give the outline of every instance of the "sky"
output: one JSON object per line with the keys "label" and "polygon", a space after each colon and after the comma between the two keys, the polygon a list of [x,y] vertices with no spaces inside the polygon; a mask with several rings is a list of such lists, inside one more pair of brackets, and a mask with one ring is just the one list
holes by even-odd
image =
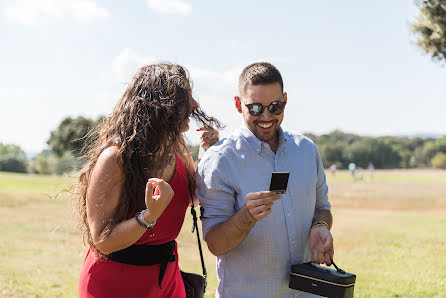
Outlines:
{"label": "sky", "polygon": [[[225,137],[241,124],[242,118],[234,106],[233,99],[237,92],[238,77],[244,67],[254,62],[266,61],[275,65],[281,72],[288,101],[282,126],[291,132],[323,134],[337,129],[362,135],[408,135],[424,133],[446,134],[445,118],[446,104],[446,67],[434,62],[415,45],[415,37],[410,30],[410,23],[415,22],[418,11],[413,0],[340,1],[262,1],[135,0],[129,1],[79,0],[0,0],[0,142],[18,145],[28,153],[37,153],[46,148],[50,134],[64,118],[82,116],[93,118],[110,114],[137,68],[146,64],[165,61],[182,64],[190,71],[194,96],[205,111],[227,125],[220,135]],[[199,136],[193,125],[186,135],[191,144],[198,144]]]}

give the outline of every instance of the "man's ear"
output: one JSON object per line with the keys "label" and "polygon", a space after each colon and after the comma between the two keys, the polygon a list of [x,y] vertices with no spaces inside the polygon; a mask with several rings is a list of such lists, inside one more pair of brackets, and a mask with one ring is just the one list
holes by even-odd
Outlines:
{"label": "man's ear", "polygon": [[285,103],[286,106],[287,100],[287,94],[285,91],[283,95],[283,99]]}
{"label": "man's ear", "polygon": [[240,98],[237,96],[235,96],[234,99],[235,106],[238,112],[241,113],[242,113],[241,104]]}

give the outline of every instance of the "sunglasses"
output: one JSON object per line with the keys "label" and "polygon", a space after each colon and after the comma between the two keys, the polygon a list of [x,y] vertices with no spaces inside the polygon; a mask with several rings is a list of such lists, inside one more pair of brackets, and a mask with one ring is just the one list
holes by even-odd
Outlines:
{"label": "sunglasses", "polygon": [[271,114],[276,115],[278,115],[282,113],[284,109],[286,102],[282,101],[275,101],[270,104],[266,106],[263,105],[259,103],[245,104],[243,100],[239,97],[240,101],[248,108],[250,115],[255,116],[259,116],[263,114],[265,108],[267,108]]}

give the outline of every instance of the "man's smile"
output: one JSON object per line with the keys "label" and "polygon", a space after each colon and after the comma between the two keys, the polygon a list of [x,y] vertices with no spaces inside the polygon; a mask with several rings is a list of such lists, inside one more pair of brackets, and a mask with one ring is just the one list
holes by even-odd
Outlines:
{"label": "man's smile", "polygon": [[267,122],[257,122],[256,124],[259,126],[263,129],[268,129],[272,127],[276,121],[271,121]]}

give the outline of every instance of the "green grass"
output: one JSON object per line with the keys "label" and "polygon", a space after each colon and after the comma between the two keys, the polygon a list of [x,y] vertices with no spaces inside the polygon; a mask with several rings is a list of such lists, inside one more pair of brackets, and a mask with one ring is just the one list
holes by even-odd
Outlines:
{"label": "green grass", "polygon": [[439,212],[405,212],[347,209],[334,212],[335,220],[341,224],[335,225],[333,232],[335,243],[335,262],[345,270],[357,274],[357,280],[355,288],[356,297],[446,297],[446,291],[446,216]]}
{"label": "green grass", "polygon": [[[86,249],[76,228],[73,217],[73,205],[69,198],[69,194],[60,191],[67,188],[75,182],[75,178],[40,175],[30,175],[0,172],[0,261],[0,297],[76,297],[79,271],[85,256]],[[201,273],[201,266],[195,234],[190,233],[192,221],[190,213],[187,212],[184,226],[178,240],[180,247],[180,266],[187,271]],[[205,247],[206,262],[208,270],[208,287],[207,296],[212,297],[215,291],[217,282],[215,270],[215,259]]]}
{"label": "green grass", "polygon": [[67,187],[72,180],[60,177],[12,174],[0,172],[0,254],[2,261],[0,265],[0,297],[76,297],[76,282],[80,266],[81,255],[79,250],[81,241],[74,227],[70,201],[63,195],[56,199],[52,198],[62,189]]}
{"label": "green grass", "polygon": [[[335,243],[335,262],[344,270],[358,274],[354,297],[446,297],[446,201],[445,172],[409,171],[377,171],[372,181],[353,181],[347,173],[340,172],[334,177],[327,175],[332,197],[334,221],[333,232]],[[0,172],[0,297],[76,297],[79,270],[85,256],[85,248],[74,224],[71,202],[66,194],[53,198],[59,191],[68,187],[75,179],[64,177],[15,174]],[[202,273],[195,234],[190,233],[192,218],[188,211],[185,223],[178,239],[181,266],[184,270]],[[208,275],[207,297],[213,297],[217,284],[214,258],[203,243]]]}

